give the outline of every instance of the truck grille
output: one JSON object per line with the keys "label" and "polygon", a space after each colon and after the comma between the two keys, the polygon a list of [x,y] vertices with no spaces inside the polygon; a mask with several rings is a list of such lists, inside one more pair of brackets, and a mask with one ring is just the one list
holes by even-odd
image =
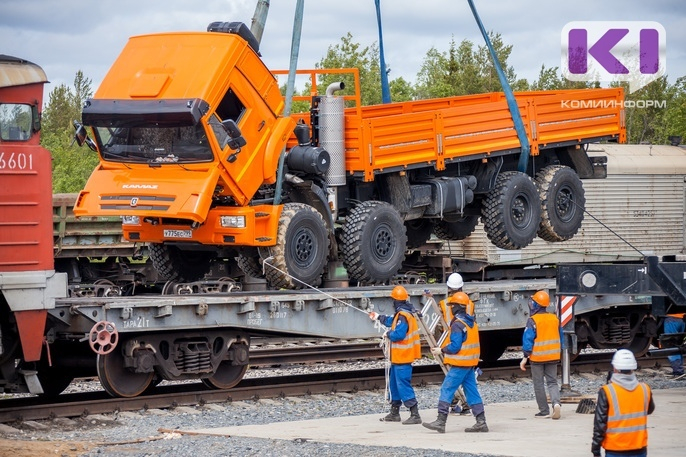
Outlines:
{"label": "truck grille", "polygon": [[101,196],[103,203],[100,204],[102,210],[149,211],[168,211],[171,203],[176,199],[173,197],[147,196],[115,195]]}

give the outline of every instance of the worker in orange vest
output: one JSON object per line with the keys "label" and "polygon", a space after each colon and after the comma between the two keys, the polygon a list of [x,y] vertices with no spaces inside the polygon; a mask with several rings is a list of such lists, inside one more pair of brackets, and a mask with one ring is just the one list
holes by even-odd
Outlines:
{"label": "worker in orange vest", "polygon": [[380,315],[375,312],[368,313],[371,320],[377,320],[383,325],[391,328],[384,335],[390,342],[390,362],[389,383],[391,406],[391,412],[379,420],[390,422],[400,422],[401,418],[399,414],[400,406],[404,403],[410,410],[411,416],[402,424],[418,424],[422,423],[414,390],[411,384],[412,370],[412,363],[416,360],[421,358],[421,348],[420,333],[416,317],[416,311],[412,304],[408,302],[409,294],[403,286],[395,286],[391,293],[395,310],[394,316]]}
{"label": "worker in orange vest", "polygon": [[444,342],[442,347],[432,347],[431,352],[436,356],[442,356],[444,364],[450,367],[442,384],[438,404],[438,416],[434,422],[423,423],[424,427],[445,434],[445,428],[451,402],[458,388],[463,386],[468,404],[477,421],[472,427],[466,428],[465,432],[489,432],[486,421],[483,401],[478,390],[475,373],[480,358],[480,347],[478,329],[478,325],[470,308],[473,304],[465,292],[457,292],[448,299],[448,304],[452,305],[452,312],[454,316],[451,322],[450,338]]}
{"label": "worker in orange vest", "polygon": [[557,378],[558,365],[560,361],[562,336],[560,322],[556,315],[546,311],[550,303],[550,298],[547,292],[540,290],[533,294],[529,301],[530,315],[524,331],[522,348],[524,356],[520,364],[521,371],[526,371],[525,364],[530,361],[534,392],[539,412],[535,414],[536,418],[550,418],[550,407],[547,401],[544,382],[547,386],[553,408],[552,419],[559,419],[561,415],[560,393]]}
{"label": "worker in orange vest", "polygon": [[[668,314],[665,319],[664,324],[664,334],[684,333],[686,330],[686,324],[685,320],[686,313],[678,313],[676,314]],[[676,377],[684,375],[683,358],[681,354],[667,356],[672,369],[672,375]]]}
{"label": "worker in orange vest", "polygon": [[601,457],[601,447],[605,449],[605,457],[643,457],[647,456],[648,435],[647,430],[647,416],[653,412],[655,407],[650,387],[646,384],[638,381],[634,372],[637,367],[637,363],[633,353],[626,349],[619,349],[612,358],[613,373],[610,382],[602,387],[599,391],[596,406],[592,442],[592,453],[594,457]]}
{"label": "worker in orange vest", "polygon": [[448,299],[456,293],[463,291],[464,283],[462,276],[458,273],[452,273],[448,278],[446,285],[448,289],[446,299],[440,301],[439,306],[441,310],[446,323],[450,324],[452,320],[453,316],[451,308],[453,308],[447,303]]}

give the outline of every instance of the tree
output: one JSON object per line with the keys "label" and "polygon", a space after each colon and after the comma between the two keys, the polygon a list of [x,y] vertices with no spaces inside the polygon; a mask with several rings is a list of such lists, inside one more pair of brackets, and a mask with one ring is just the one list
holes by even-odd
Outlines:
{"label": "tree", "polygon": [[563,77],[560,72],[558,67],[547,68],[542,64],[538,79],[533,82],[530,87],[530,90],[550,90],[573,89],[600,88],[600,83],[596,81],[571,81]]}
{"label": "tree", "polygon": [[[448,51],[442,53],[433,47],[427,52],[417,78],[416,90],[417,98],[431,98],[475,94],[488,92],[503,91],[489,52],[485,45],[474,48],[474,43],[468,40],[463,40],[458,46],[453,38],[450,43]],[[513,68],[507,65],[507,60],[511,54],[512,46],[506,46],[499,34],[491,32],[489,37],[507,80],[513,90],[525,90],[529,88],[526,79],[518,80]]]}
{"label": "tree", "polygon": [[41,143],[47,149],[51,151],[53,159],[53,193],[76,192],[82,189],[91,173],[98,163],[98,156],[88,149],[82,149],[72,144],[74,131],[73,120],[81,120],[81,109],[86,99],[92,96],[91,80],[84,77],[82,72],[78,71],[75,76],[73,89],[63,84],[54,89],[49,96],[49,100],[43,111]]}

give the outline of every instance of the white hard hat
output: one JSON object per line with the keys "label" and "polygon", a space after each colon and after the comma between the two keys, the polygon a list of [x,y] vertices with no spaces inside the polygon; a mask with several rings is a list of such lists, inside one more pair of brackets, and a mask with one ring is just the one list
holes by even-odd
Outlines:
{"label": "white hard hat", "polygon": [[464,284],[462,276],[458,273],[452,273],[448,278],[447,283],[447,287],[451,289],[460,289],[462,288]]}
{"label": "white hard hat", "polygon": [[630,350],[626,349],[619,349],[614,355],[611,363],[614,368],[618,370],[635,370],[637,367],[637,362],[633,354]]}

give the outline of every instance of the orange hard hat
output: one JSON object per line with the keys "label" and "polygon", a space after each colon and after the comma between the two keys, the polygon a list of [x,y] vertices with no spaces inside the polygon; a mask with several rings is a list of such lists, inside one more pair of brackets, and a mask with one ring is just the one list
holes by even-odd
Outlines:
{"label": "orange hard hat", "polygon": [[531,297],[533,301],[542,307],[546,307],[549,306],[550,300],[548,293],[542,290],[539,290]]}
{"label": "orange hard hat", "polygon": [[406,301],[409,297],[409,295],[406,289],[402,286],[398,285],[399,286],[395,286],[391,293],[391,298],[401,301]]}
{"label": "orange hard hat", "polygon": [[449,297],[448,302],[454,304],[459,304],[464,306],[468,306],[470,302],[469,296],[466,293],[462,292],[458,292]]}

